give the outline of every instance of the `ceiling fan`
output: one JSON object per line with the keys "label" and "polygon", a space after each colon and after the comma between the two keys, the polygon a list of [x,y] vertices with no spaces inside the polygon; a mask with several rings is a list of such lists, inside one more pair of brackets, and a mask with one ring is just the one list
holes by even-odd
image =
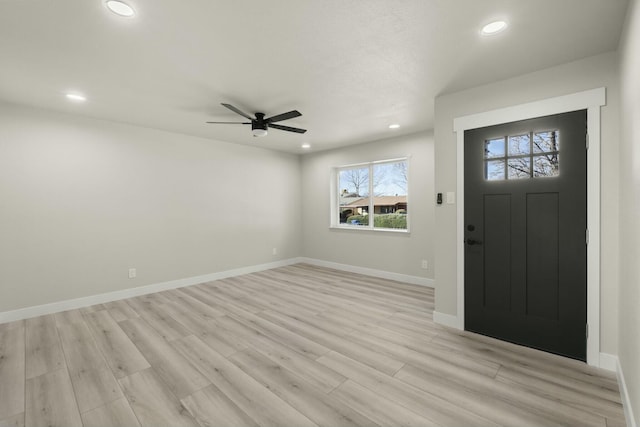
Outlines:
{"label": "ceiling fan", "polygon": [[277,122],[297,117],[302,116],[300,112],[296,110],[291,111],[266,118],[264,113],[256,112],[254,118],[235,107],[229,104],[222,103],[223,106],[240,115],[250,120],[250,122],[207,122],[205,123],[220,124],[251,124],[253,136],[256,137],[261,137],[267,135],[269,128],[304,134],[306,129],[297,128],[275,124]]}

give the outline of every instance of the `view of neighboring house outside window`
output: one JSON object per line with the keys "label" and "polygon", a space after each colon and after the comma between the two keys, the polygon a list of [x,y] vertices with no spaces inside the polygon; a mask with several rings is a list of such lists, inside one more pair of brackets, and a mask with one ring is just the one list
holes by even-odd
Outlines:
{"label": "view of neighboring house outside window", "polygon": [[408,158],[382,161],[336,168],[337,198],[332,204],[338,214],[335,218],[333,226],[364,229],[375,229],[408,230]]}

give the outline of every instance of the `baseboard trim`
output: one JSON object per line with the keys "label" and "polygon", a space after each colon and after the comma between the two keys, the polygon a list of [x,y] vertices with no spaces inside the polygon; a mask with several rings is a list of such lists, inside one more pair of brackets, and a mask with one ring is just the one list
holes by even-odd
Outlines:
{"label": "baseboard trim", "polygon": [[459,324],[459,320],[457,316],[439,312],[434,310],[433,314],[433,318],[434,322],[446,326],[461,330],[464,328]]}
{"label": "baseboard trim", "polygon": [[298,257],[285,260],[250,266],[203,275],[142,286],[138,287],[56,302],[4,312],[0,312],[0,324],[50,314],[128,298],[166,290],[179,288],[216,280],[292,265],[301,262]]}
{"label": "baseboard trim", "polygon": [[613,372],[617,372],[618,366],[618,360],[617,356],[610,354],[601,352],[599,356],[599,362],[598,366],[603,369]]}
{"label": "baseboard trim", "polygon": [[627,427],[637,427],[635,420],[630,398],[626,384],[625,378],[623,373],[622,366],[617,356],[613,356],[616,362],[616,373],[622,401],[624,413],[627,425]]}
{"label": "baseboard trim", "polygon": [[412,284],[434,288],[434,280],[432,279],[409,275],[381,270],[338,263],[312,258],[300,257],[297,262],[305,263],[321,267],[330,268],[353,273],[376,277]]}

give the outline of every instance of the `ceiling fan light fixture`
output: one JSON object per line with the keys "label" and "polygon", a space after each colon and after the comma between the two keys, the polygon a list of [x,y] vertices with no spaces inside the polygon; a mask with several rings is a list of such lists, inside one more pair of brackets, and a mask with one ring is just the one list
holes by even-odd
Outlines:
{"label": "ceiling fan light fixture", "polygon": [[268,133],[267,129],[259,128],[253,128],[252,131],[254,137],[262,137],[267,135]]}
{"label": "ceiling fan light fixture", "polygon": [[303,143],[301,146],[301,148],[306,149],[310,149],[311,145],[308,143]]}
{"label": "ceiling fan light fixture", "polygon": [[120,16],[125,17],[131,17],[135,15],[135,12],[133,8],[127,4],[121,1],[115,0],[107,0],[105,3],[106,7],[112,12]]}

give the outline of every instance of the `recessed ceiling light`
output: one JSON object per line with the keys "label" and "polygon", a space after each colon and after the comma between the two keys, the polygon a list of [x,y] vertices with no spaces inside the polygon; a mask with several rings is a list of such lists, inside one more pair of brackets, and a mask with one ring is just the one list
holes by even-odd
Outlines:
{"label": "recessed ceiling light", "polygon": [[107,0],[106,5],[112,12],[120,16],[126,17],[130,17],[134,16],[135,12],[133,8],[127,4],[123,2],[116,0]]}
{"label": "recessed ceiling light", "polygon": [[387,127],[389,127],[389,129],[396,129],[400,127],[400,125],[398,124],[391,124]]}
{"label": "recessed ceiling light", "polygon": [[78,102],[82,102],[86,101],[86,97],[82,95],[75,93],[67,93],[66,96],[66,98],[72,101]]}
{"label": "recessed ceiling light", "polygon": [[308,143],[305,143],[301,145],[301,148],[306,149],[308,149],[312,146]]}
{"label": "recessed ceiling light", "polygon": [[481,31],[481,34],[486,35],[491,35],[496,34],[502,31],[507,27],[507,23],[504,21],[496,21],[489,23],[484,26]]}

